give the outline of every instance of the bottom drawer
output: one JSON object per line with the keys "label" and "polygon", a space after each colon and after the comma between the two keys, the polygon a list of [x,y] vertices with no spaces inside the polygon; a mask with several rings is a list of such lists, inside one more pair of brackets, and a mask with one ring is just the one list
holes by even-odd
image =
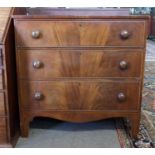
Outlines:
{"label": "bottom drawer", "polygon": [[3,144],[7,143],[7,127],[6,118],[0,117],[0,144],[2,144],[5,143]]}
{"label": "bottom drawer", "polygon": [[21,107],[26,108],[31,108],[34,110],[38,109],[41,110],[97,110],[138,110],[140,105],[139,106],[140,90],[140,86],[138,82],[116,82],[109,80],[106,82],[101,82],[83,81],[84,82],[69,81],[71,82],[65,81],[41,82],[41,81],[36,82],[20,81],[20,101]]}

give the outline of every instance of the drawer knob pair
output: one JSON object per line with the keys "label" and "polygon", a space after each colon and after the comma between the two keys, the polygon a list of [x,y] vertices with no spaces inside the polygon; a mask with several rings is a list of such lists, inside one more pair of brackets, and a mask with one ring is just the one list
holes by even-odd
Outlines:
{"label": "drawer knob pair", "polygon": [[38,60],[37,60],[33,62],[33,68],[38,69],[42,67],[42,62]]}
{"label": "drawer knob pair", "polygon": [[37,39],[40,37],[41,33],[39,30],[32,31],[32,35],[31,33],[32,37],[32,38]]}
{"label": "drawer knob pair", "polygon": [[[119,66],[121,70],[124,70],[128,68],[128,63],[127,62],[123,60],[124,61],[120,61]],[[42,62],[38,60],[37,60],[33,62],[33,68],[38,69],[42,67]]]}
{"label": "drawer knob pair", "polygon": [[[120,35],[122,39],[126,39],[129,38],[130,34],[127,30],[122,30],[120,34]],[[39,30],[32,31],[32,35],[31,33],[32,37],[32,38],[37,39],[40,37],[41,33]]]}
{"label": "drawer knob pair", "polygon": [[120,34],[121,38],[124,39],[128,39],[130,35],[130,33],[126,30],[122,30]]}
{"label": "drawer knob pair", "polygon": [[126,95],[124,93],[120,92],[117,96],[118,101],[122,102],[126,100]]}
{"label": "drawer knob pair", "polygon": [[128,67],[128,63],[126,61],[122,60],[121,62],[120,60],[119,66],[121,70],[126,70]]}
{"label": "drawer knob pair", "polygon": [[[34,99],[38,101],[43,99],[43,94],[40,92],[35,92],[34,97]],[[117,99],[121,102],[125,101],[126,99],[126,98],[125,94],[121,92],[121,94],[120,92],[117,96]]]}

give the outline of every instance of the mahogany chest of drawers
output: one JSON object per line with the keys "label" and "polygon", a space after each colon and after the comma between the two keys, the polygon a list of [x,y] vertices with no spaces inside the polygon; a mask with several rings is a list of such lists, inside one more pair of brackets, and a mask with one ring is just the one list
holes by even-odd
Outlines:
{"label": "mahogany chest of drawers", "polygon": [[18,83],[18,89],[20,112],[20,124],[22,136],[27,137],[30,122],[33,118],[38,116],[55,118],[66,121],[77,122],[85,122],[99,120],[109,118],[124,117],[129,119],[131,124],[131,135],[136,138],[139,128],[141,100],[141,95],[143,83],[143,74],[145,53],[147,26],[147,16],[131,16],[127,14],[123,15],[112,14],[101,9],[63,9],[51,9],[50,12],[37,12],[33,11],[27,15],[26,14],[14,16],[15,35],[16,45],[16,56]]}
{"label": "mahogany chest of drawers", "polygon": [[14,13],[14,8],[0,8],[0,147],[13,147],[15,144],[19,136],[19,114],[18,107],[16,79],[16,74],[15,55],[14,36],[13,21],[10,16]]}

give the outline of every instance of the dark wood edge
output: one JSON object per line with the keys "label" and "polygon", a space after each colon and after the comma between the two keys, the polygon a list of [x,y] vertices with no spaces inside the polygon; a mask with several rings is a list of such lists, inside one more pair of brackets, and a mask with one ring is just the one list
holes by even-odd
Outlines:
{"label": "dark wood edge", "polygon": [[[7,61],[6,62],[7,56],[5,49],[6,49],[8,45],[7,46],[8,39],[8,35],[10,32],[10,25],[13,24],[13,19],[11,17],[12,13],[13,15],[14,9],[15,8],[11,8],[10,12],[10,16],[9,14],[8,19],[5,31],[3,35],[3,41],[1,47],[3,50],[4,72],[3,76],[4,76],[3,80],[5,84],[3,90],[5,94],[5,103],[6,103],[5,107],[6,115],[2,117],[5,118],[6,118],[7,130],[7,140],[8,140],[6,144],[4,143],[5,144],[0,144],[0,147],[14,147],[19,137],[19,128],[18,130],[13,137],[11,137],[10,132],[10,120],[11,122],[10,118],[9,109],[8,101],[9,103],[8,98],[8,84],[7,80],[8,76],[7,72],[11,72],[8,69],[8,67],[10,67]],[[11,55],[10,51],[9,54],[10,55]],[[12,50],[14,50],[13,48]],[[13,36],[12,37],[13,39]]]}
{"label": "dark wood edge", "polygon": [[107,16],[109,15],[102,16],[104,15],[100,16],[70,16],[72,15],[68,16],[64,16],[52,15],[12,15],[12,18],[20,20],[31,19],[35,20],[36,19],[50,19],[48,20],[55,19],[70,19],[75,20],[75,18],[78,19],[110,19],[108,18],[113,19],[127,19],[125,20],[132,19],[143,19],[145,20],[150,18],[150,16],[148,15],[140,15],[142,16],[138,15],[140,16],[134,15],[130,15],[126,16],[128,15],[122,16]]}
{"label": "dark wood edge", "polygon": [[11,144],[9,144],[13,147],[15,147],[20,136],[20,131],[17,131],[14,137],[11,138]]}

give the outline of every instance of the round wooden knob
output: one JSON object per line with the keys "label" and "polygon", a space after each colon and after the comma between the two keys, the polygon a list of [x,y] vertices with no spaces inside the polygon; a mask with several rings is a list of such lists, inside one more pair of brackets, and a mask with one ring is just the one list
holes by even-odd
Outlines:
{"label": "round wooden knob", "polygon": [[40,37],[40,33],[41,34],[39,30],[34,30],[36,31],[32,31],[32,38],[36,39]]}
{"label": "round wooden knob", "polygon": [[126,97],[124,93],[122,93],[122,92],[118,94],[117,97],[120,102],[121,102],[125,101]]}
{"label": "round wooden knob", "polygon": [[123,70],[127,69],[128,65],[128,63],[127,62],[123,60],[124,61],[120,61],[119,66],[121,70]]}
{"label": "round wooden knob", "polygon": [[120,35],[122,39],[126,39],[129,38],[130,34],[127,30],[122,30],[120,34]]}
{"label": "round wooden knob", "polygon": [[34,97],[35,100],[42,100],[43,98],[43,94],[40,92],[35,92]]}
{"label": "round wooden knob", "polygon": [[37,60],[33,62],[33,66],[36,70],[37,69],[41,68],[42,64],[42,62],[38,60]]}

